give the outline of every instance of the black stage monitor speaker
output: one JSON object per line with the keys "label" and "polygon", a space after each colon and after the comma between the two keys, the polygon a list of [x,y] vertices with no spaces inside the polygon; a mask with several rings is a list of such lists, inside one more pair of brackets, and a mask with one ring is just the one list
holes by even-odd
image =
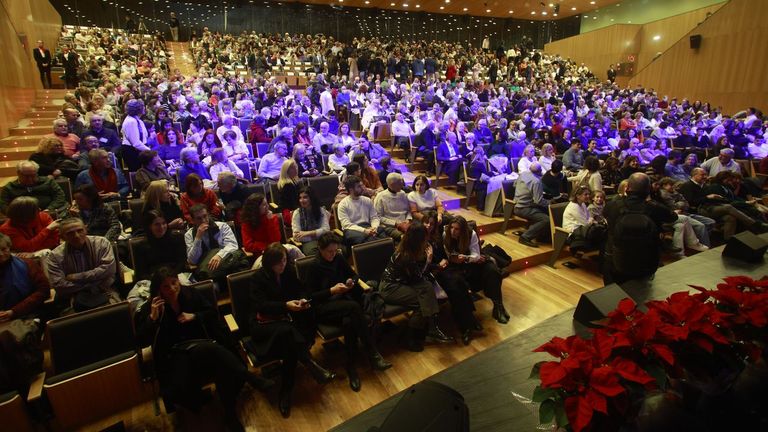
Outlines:
{"label": "black stage monitor speaker", "polygon": [[586,293],[581,296],[574,313],[574,320],[588,327],[597,327],[592,322],[604,318],[617,307],[619,302],[625,298],[631,298],[618,284],[612,284],[602,288]]}
{"label": "black stage monitor speaker", "polygon": [[404,394],[384,421],[380,428],[372,427],[368,432],[469,432],[469,411],[462,395],[446,385],[431,381],[424,381],[413,386],[406,390]]}
{"label": "black stage monitor speaker", "polygon": [[702,35],[691,35],[690,38],[690,48],[693,49],[699,49],[701,44],[702,39]]}
{"label": "black stage monitor speaker", "polygon": [[768,242],[749,231],[746,231],[735,235],[728,241],[721,255],[753,263],[758,263],[762,261],[765,254],[768,249]]}

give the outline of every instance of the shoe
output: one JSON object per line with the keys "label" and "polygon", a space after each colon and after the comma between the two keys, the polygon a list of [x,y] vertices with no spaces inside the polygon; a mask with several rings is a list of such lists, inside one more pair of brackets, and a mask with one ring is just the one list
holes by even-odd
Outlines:
{"label": "shoe", "polygon": [[527,245],[525,246],[536,248],[540,246],[534,241],[536,240],[530,240],[522,236],[520,236],[519,241],[520,244]]}
{"label": "shoe", "polygon": [[499,302],[494,304],[492,313],[492,317],[498,322],[502,324],[507,324],[509,321],[509,319],[502,303]]}
{"label": "shoe", "polygon": [[462,334],[461,339],[464,346],[468,346],[471,341],[472,337],[472,331],[471,329],[467,329],[462,332]]}
{"label": "shoe", "polygon": [[290,417],[291,407],[291,398],[290,393],[284,394],[281,393],[278,403],[278,407],[282,417],[286,418]]}
{"label": "shoe", "polygon": [[357,372],[354,367],[348,367],[347,370],[348,377],[350,388],[355,392],[359,392],[361,388],[361,382]]}
{"label": "shoe", "polygon": [[373,369],[379,371],[383,371],[392,367],[392,364],[384,359],[382,355],[378,351],[374,351],[369,357],[370,364]]}
{"label": "shoe", "polygon": [[438,318],[436,314],[430,321],[427,331],[426,339],[428,342],[445,343],[449,343],[454,342],[454,338],[445,334],[438,326],[437,323]]}
{"label": "shoe", "polygon": [[709,247],[708,247],[700,242],[693,245],[690,245],[689,248],[695,251],[703,252],[704,251],[709,250]]}
{"label": "shoe", "polygon": [[322,384],[328,383],[336,377],[336,374],[324,368],[313,359],[310,358],[305,364],[313,378],[317,383]]}
{"label": "shoe", "polygon": [[275,381],[271,379],[261,377],[261,376],[248,372],[246,376],[246,380],[254,389],[258,390],[263,391],[275,385]]}
{"label": "shoe", "polygon": [[484,328],[480,322],[476,320],[473,326],[473,330],[478,331],[483,331],[484,329]]}

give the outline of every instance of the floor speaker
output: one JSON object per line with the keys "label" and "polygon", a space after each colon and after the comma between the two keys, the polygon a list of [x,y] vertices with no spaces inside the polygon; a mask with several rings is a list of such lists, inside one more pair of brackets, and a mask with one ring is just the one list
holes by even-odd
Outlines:
{"label": "floor speaker", "polygon": [[574,320],[588,327],[598,327],[593,322],[604,318],[617,307],[619,302],[625,298],[631,298],[618,284],[612,284],[587,293],[582,294],[574,313]]}
{"label": "floor speaker", "polygon": [[469,432],[469,411],[462,395],[453,389],[443,384],[431,381],[424,381],[413,386],[406,390],[404,394],[379,428],[373,427],[368,431],[393,432]]}
{"label": "floor speaker", "polygon": [[762,261],[768,248],[768,242],[749,231],[745,231],[735,235],[729,239],[722,253],[722,256],[729,257],[752,263],[758,263]]}

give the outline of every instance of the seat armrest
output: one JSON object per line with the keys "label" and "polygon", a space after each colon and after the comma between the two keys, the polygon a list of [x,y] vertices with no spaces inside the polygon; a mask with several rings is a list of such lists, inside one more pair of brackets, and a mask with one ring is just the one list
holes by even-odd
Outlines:
{"label": "seat armrest", "polygon": [[275,203],[269,203],[270,208],[274,209],[278,209],[278,205]]}
{"label": "seat armrest", "polygon": [[241,248],[242,251],[246,257],[251,258],[255,255],[251,252],[245,250],[245,248]]}
{"label": "seat armrest", "polygon": [[41,372],[34,377],[30,384],[29,391],[27,397],[27,402],[38,401],[42,396],[43,385],[45,381],[45,372]]}
{"label": "seat armrest", "polygon": [[296,240],[292,237],[288,239],[288,243],[292,244],[298,247],[300,247],[302,246],[302,242]]}
{"label": "seat armrest", "polygon": [[343,231],[339,229],[334,229],[334,233],[342,237],[343,237]]}
{"label": "seat armrest", "polygon": [[567,234],[568,235],[572,234],[563,228],[556,226],[555,229],[555,231],[559,231]]}
{"label": "seat armrest", "polygon": [[362,280],[358,280],[358,282],[362,289],[367,292],[372,290],[372,287],[364,281]]}
{"label": "seat armrest", "polygon": [[230,333],[235,333],[239,331],[239,327],[233,315],[232,314],[228,314],[224,316],[225,323],[226,323]]}
{"label": "seat armrest", "polygon": [[134,274],[133,270],[129,270],[122,273],[123,277],[123,281],[124,285],[129,285],[133,283],[133,278]]}

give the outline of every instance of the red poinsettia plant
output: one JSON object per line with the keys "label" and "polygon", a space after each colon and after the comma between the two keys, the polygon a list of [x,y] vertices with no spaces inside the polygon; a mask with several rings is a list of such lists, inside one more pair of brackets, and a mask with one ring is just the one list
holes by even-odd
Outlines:
{"label": "red poinsettia plant", "polygon": [[549,353],[558,360],[536,363],[532,374],[541,381],[534,391],[533,401],[541,403],[539,414],[541,423],[556,422],[557,426],[577,432],[593,429],[596,417],[613,418],[621,422],[631,419],[634,407],[650,392],[665,388],[669,379],[686,376],[688,369],[695,369],[692,360],[708,356],[713,358],[725,351],[750,347],[747,351],[753,360],[761,347],[753,334],[753,329],[765,329],[768,325],[768,280],[755,281],[744,277],[727,278],[715,291],[694,286],[700,293],[678,292],[663,301],[649,301],[644,312],[631,300],[625,299],[602,321],[602,328],[591,330],[591,339],[574,335],[566,338],[556,337],[533,351]]}

